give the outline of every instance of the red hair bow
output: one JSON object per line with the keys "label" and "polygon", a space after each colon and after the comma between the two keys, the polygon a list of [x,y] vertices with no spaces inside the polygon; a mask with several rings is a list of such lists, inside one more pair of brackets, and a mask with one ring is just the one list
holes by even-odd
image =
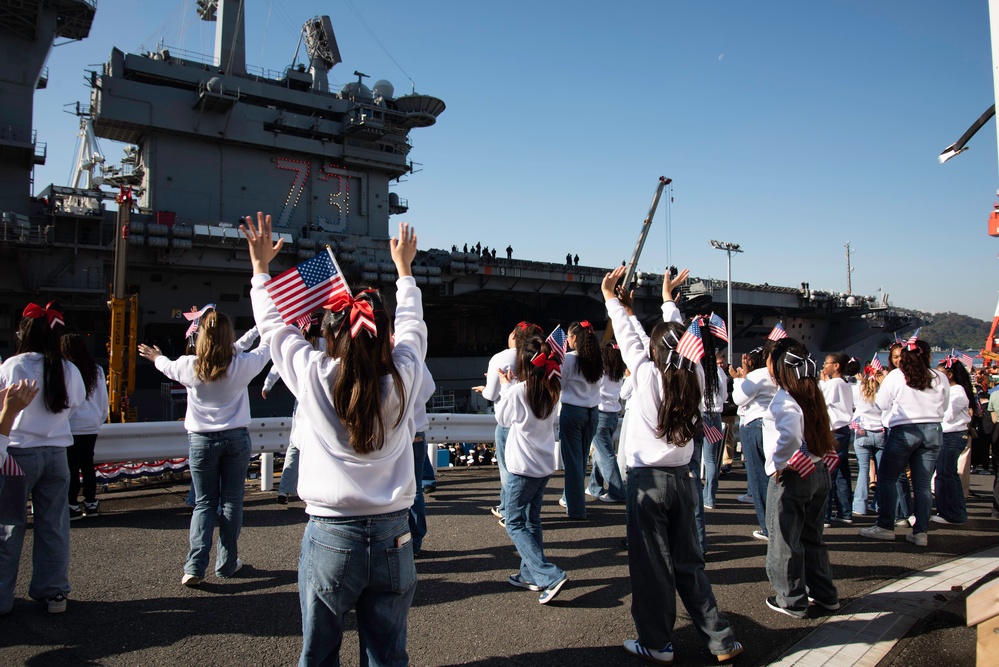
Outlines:
{"label": "red hair bow", "polygon": [[[377,329],[375,321],[373,308],[369,300],[356,299],[348,293],[344,292],[335,295],[324,307],[335,313],[341,312],[347,308],[351,309],[348,316],[350,327],[350,335],[354,339],[360,331],[367,330],[370,336],[377,336]],[[358,294],[373,293],[376,290],[365,290]]]}
{"label": "red hair bow", "polygon": [[584,320],[579,322],[580,327],[592,332],[593,331],[593,327],[591,323],[586,320]]}
{"label": "red hair bow", "polygon": [[57,325],[61,325],[65,326],[64,320],[61,312],[56,310],[52,307],[54,302],[49,302],[44,308],[34,303],[29,303],[24,310],[22,316],[34,319],[46,317],[51,329]]}
{"label": "red hair bow", "polygon": [[550,379],[552,376],[561,377],[560,365],[554,354],[550,357],[542,353],[538,353],[532,358],[531,362],[535,367],[544,369],[546,377]]}
{"label": "red hair bow", "polygon": [[958,361],[955,357],[948,355],[943,359],[943,365],[948,369],[952,368],[955,361]]}

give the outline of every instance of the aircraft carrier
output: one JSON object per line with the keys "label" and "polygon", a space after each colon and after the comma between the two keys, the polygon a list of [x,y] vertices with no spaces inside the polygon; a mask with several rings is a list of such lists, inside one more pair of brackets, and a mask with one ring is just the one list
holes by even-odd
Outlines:
{"label": "aircraft carrier", "polygon": [[[182,354],[186,324],[181,312],[212,301],[233,317],[237,331],[251,327],[247,251],[237,228],[242,216],[260,210],[273,212],[285,248],[272,268],[281,271],[309,258],[326,246],[332,247],[351,287],[392,285],[396,276],[387,248],[392,216],[405,213],[410,205],[390,190],[390,183],[412,172],[410,132],[436,123],[446,106],[440,98],[414,92],[398,95],[390,82],[355,71],[356,80],[337,89],[329,83],[329,71],[342,61],[332,23],[326,15],[305,20],[302,30],[307,58],[276,73],[247,66],[242,1],[234,0],[199,1],[199,18],[217,23],[214,55],[199,55],[165,47],[132,55],[113,47],[101,70],[90,72],[91,99],[80,105],[80,149],[72,184],[35,187],[32,168],[46,160],[46,150],[32,126],[33,92],[47,84],[46,59],[55,39],[86,39],[97,9],[97,0],[0,0],[0,34],[12,56],[0,65],[0,258],[8,267],[0,284],[0,356],[12,355],[19,315],[27,301],[59,303],[70,327],[90,337],[98,360],[105,358],[111,328],[108,302],[116,276],[127,294],[137,296],[127,348],[141,342],[157,343],[168,355]],[[413,271],[423,291],[430,336],[429,364],[442,391],[440,409],[462,411],[481,407],[468,387],[480,382],[488,357],[505,346],[506,332],[525,318],[549,329],[576,319],[607,320],[598,285],[607,268],[522,260],[453,248],[422,250]],[[865,360],[915,323],[881,299],[792,287],[733,283],[734,322],[727,324],[736,354],[756,346],[779,320],[817,354],[838,349]],[[147,364],[138,364],[137,395],[147,396],[141,419],[159,418],[159,377]],[[640,316],[654,320],[663,276],[639,273],[636,286]],[[717,313],[725,314],[726,282],[693,278],[684,289],[684,299],[711,296]],[[123,160],[114,164],[97,150],[97,137],[125,144]],[[115,201],[123,188],[130,188],[135,203],[123,225]]]}

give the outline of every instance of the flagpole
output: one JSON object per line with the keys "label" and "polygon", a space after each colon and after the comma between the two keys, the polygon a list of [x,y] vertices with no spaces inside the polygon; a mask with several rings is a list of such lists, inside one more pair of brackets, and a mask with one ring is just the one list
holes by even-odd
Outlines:
{"label": "flagpole", "polygon": [[353,293],[349,286],[349,285],[346,281],[345,276],[343,272],[339,266],[337,262],[334,254],[331,249],[331,247],[327,244],[325,248],[335,268],[337,273],[340,277],[348,293],[353,297]]}

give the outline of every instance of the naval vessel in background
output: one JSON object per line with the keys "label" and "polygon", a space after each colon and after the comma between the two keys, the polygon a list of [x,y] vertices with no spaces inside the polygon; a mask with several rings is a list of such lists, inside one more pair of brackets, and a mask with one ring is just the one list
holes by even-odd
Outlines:
{"label": "naval vessel in background", "polygon": [[[18,317],[27,301],[57,302],[71,328],[90,337],[98,360],[108,359],[107,343],[131,351],[139,341],[158,344],[170,357],[184,352],[185,309],[211,302],[233,317],[237,331],[251,328],[247,251],[237,228],[241,217],[257,210],[272,211],[285,248],[272,267],[281,271],[309,258],[328,244],[334,251],[351,287],[392,285],[396,277],[387,248],[391,216],[407,212],[409,203],[390,191],[390,182],[412,172],[410,131],[433,125],[446,107],[441,99],[415,92],[398,96],[388,80],[365,84],[366,74],[339,88],[330,85],[328,72],[342,60],[329,16],[310,18],[302,28],[309,62],[291,64],[281,73],[247,67],[242,1],[208,0],[197,3],[201,20],[217,22],[214,56],[202,56],[164,47],[134,55],[114,48],[100,71],[90,72],[91,99],[77,108],[82,122],[77,170],[71,185],[49,185],[35,192],[32,167],[45,162],[47,150],[32,128],[33,95],[48,82],[45,61],[55,38],[86,39],[97,9],[97,0],[0,0],[0,31],[8,56],[0,65],[0,258],[8,267],[0,284],[0,356],[13,354]],[[421,250],[413,271],[423,291],[429,334],[429,364],[441,390],[434,407],[461,412],[482,407],[470,385],[480,384],[488,357],[505,346],[507,332],[520,320],[536,321],[546,330],[578,319],[607,320],[598,285],[607,268],[531,261],[452,248]],[[728,327],[736,354],[758,345],[778,321],[817,354],[838,349],[865,360],[915,323],[881,299],[800,288],[733,283],[734,316]],[[140,419],[168,417],[159,404],[161,375],[126,355],[127,372],[138,375],[133,387]],[[640,315],[652,321],[658,312],[662,275],[639,273],[635,291]],[[694,278],[684,287],[684,298],[711,297],[719,314],[725,312],[726,282]],[[112,166],[97,149],[97,137],[124,143],[124,159]],[[128,326],[113,323],[109,303],[134,294]],[[265,405],[251,392],[256,414],[281,413],[286,406],[270,401]]]}

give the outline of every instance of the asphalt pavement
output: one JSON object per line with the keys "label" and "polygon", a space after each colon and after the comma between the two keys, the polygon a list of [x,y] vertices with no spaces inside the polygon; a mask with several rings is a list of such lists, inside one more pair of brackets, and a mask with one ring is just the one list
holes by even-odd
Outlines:
{"label": "asphalt pavement", "polygon": [[[248,564],[236,577],[221,581],[210,574],[198,590],[180,586],[191,511],[184,506],[187,484],[132,484],[101,493],[101,514],[72,523],[71,586],[67,613],[52,616],[26,595],[31,566],[31,531],[22,554],[14,610],[0,619],[0,665],[294,665],[301,648],[301,621],[297,590],[297,559],[306,516],[302,502],[277,505],[274,492],[260,492],[258,480],[248,480],[239,556]],[[564,480],[559,472],[550,481],[542,514],[546,554],[568,573],[569,581],[552,604],[538,605],[537,594],[510,586],[505,579],[520,566],[515,548],[488,509],[497,502],[499,483],[496,467],[442,470],[436,492],[427,497],[429,533],[417,565],[419,581],[409,619],[408,645],[413,666],[490,665],[573,667],[647,665],[622,651],[623,640],[636,637],[630,613],[631,592],[626,553],[619,545],[624,534],[624,506],[589,500],[587,521],[569,521],[557,503]],[[716,510],[708,510],[707,572],[722,613],[730,620],[745,651],[735,665],[767,665],[823,622],[824,616],[800,620],[770,611],[763,602],[771,592],[764,570],[766,544],[751,537],[756,522],[752,507],[735,500],[745,489],[745,472],[738,466],[721,480]],[[972,488],[982,494],[969,501],[970,522],[961,528],[932,524],[928,549],[905,543],[901,529],[894,544],[860,538],[856,530],[873,522],[873,517],[858,517],[853,525],[826,529],[835,579],[844,603],[873,591],[895,579],[999,543],[999,520],[990,519],[991,477],[975,475]],[[717,664],[681,608],[674,637],[677,665]],[[931,664],[934,649],[945,655],[955,642],[974,643],[974,633],[954,631],[951,623],[938,640],[919,647],[920,664]],[[359,665],[357,636],[351,615],[341,653],[342,665]],[[902,665],[905,639],[885,664]]]}

